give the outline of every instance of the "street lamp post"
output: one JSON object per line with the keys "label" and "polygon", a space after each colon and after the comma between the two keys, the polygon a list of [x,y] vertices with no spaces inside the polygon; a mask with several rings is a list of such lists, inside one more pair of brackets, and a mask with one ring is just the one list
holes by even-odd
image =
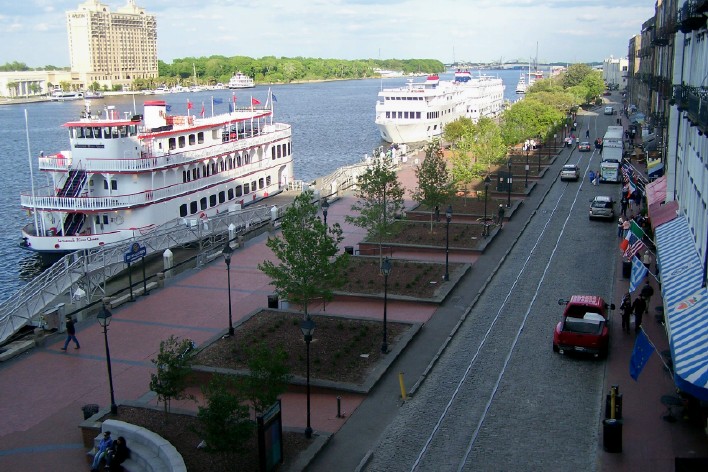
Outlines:
{"label": "street lamp post", "polygon": [[97,317],[99,323],[103,329],[108,375],[109,379],[110,397],[111,403],[110,408],[111,414],[116,415],[117,413],[117,406],[115,402],[112,373],[110,354],[108,342],[107,331],[111,320],[112,314],[104,305],[99,313]]}
{"label": "street lamp post", "polygon": [[529,163],[529,147],[531,146],[527,146],[526,149],[526,155],[525,174],[525,182],[524,187],[527,188],[528,186]]}
{"label": "street lamp post", "polygon": [[445,265],[445,269],[444,280],[449,282],[449,230],[450,224],[452,217],[452,207],[453,206],[449,205],[446,211],[446,242]]}
{"label": "street lamp post", "polygon": [[311,416],[310,411],[310,346],[315,328],[315,322],[309,317],[301,323],[300,328],[303,334],[306,345],[306,385],[307,407],[307,425],[305,431],[305,437],[309,439],[312,437],[312,430],[310,420]]}
{"label": "street lamp post", "polygon": [[228,336],[234,336],[234,328],[232,322],[232,306],[231,295],[230,272],[230,266],[231,258],[233,251],[230,245],[230,241],[227,241],[222,251],[226,265],[227,269],[228,298],[228,318],[229,322],[228,331]]}
{"label": "street lamp post", "polygon": [[486,237],[488,236],[488,232],[487,209],[487,205],[488,189],[491,182],[489,175],[487,175],[484,180],[485,193],[484,204],[484,236]]}
{"label": "street lamp post", "polygon": [[323,218],[325,226],[327,226],[327,220],[328,210],[330,205],[327,199],[325,198],[324,197],[322,204],[321,204],[323,216]]}
{"label": "street lamp post", "polygon": [[507,163],[508,170],[507,179],[508,197],[507,208],[510,208],[510,200],[511,188],[513,180],[511,171],[512,167],[512,161],[510,157]]}
{"label": "street lamp post", "polygon": [[392,264],[389,258],[387,256],[383,261],[381,265],[381,271],[384,276],[384,299],[383,322],[383,339],[381,348],[381,352],[385,354],[388,352],[387,334],[387,292],[388,276],[390,275],[392,268]]}

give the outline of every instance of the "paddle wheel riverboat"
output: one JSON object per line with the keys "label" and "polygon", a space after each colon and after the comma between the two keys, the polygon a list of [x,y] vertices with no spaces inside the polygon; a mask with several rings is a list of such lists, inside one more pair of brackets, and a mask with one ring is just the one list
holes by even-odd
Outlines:
{"label": "paddle wheel riverboat", "polygon": [[21,247],[41,253],[62,253],[93,248],[143,235],[169,221],[181,218],[187,224],[198,219],[205,220],[221,212],[238,211],[241,206],[281,191],[293,178],[293,169],[290,125],[273,122],[272,109],[247,108],[209,117],[189,115],[168,115],[166,101],[154,100],[144,102],[144,115],[125,112],[122,118],[114,106],[105,106],[101,114],[92,114],[88,101],[80,119],[63,124],[69,132],[70,150],[39,156],[38,169],[48,173],[50,185],[21,195],[21,206],[28,211],[33,221],[23,228]]}

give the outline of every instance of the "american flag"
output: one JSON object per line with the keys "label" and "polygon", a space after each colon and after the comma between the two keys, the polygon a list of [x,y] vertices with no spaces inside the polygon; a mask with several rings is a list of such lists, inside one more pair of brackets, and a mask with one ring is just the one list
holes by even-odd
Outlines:
{"label": "american flag", "polygon": [[637,253],[641,251],[646,247],[640,239],[637,239],[631,243],[627,248],[624,253],[624,257],[631,260]]}

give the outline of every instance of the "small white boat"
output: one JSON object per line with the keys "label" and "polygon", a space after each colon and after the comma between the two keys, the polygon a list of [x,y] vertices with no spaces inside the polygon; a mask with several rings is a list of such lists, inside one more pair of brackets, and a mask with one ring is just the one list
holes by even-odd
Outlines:
{"label": "small white boat", "polygon": [[89,91],[84,92],[84,98],[87,99],[102,99],[104,98],[104,94],[102,92],[98,91],[93,91],[89,90]]}
{"label": "small white boat", "polygon": [[52,101],[64,101],[77,100],[84,99],[84,95],[82,92],[70,91],[54,91],[51,96]]}
{"label": "small white boat", "polygon": [[525,94],[527,89],[527,84],[525,74],[522,73],[516,87],[516,93],[519,94]]}
{"label": "small white boat", "polygon": [[251,88],[255,87],[254,79],[244,74],[239,71],[231,77],[227,86],[230,89]]}

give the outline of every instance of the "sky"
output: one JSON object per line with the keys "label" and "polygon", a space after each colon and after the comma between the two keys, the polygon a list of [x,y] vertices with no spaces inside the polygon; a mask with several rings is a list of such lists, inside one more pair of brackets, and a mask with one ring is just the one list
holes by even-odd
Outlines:
{"label": "sky", "polygon": [[[627,56],[629,38],[640,33],[642,24],[654,14],[654,0],[582,0],[578,1],[542,0],[136,0],[136,4],[156,16],[158,28],[158,59],[168,63],[177,58],[211,56],[302,57],[346,59],[437,59],[444,63],[459,62],[525,61],[538,55],[538,62],[600,62],[606,58]],[[3,0],[0,9],[0,64],[17,61],[34,68],[49,65],[64,67],[70,66],[65,11],[77,10],[80,0]],[[111,12],[125,5],[128,0],[103,0]]]}

